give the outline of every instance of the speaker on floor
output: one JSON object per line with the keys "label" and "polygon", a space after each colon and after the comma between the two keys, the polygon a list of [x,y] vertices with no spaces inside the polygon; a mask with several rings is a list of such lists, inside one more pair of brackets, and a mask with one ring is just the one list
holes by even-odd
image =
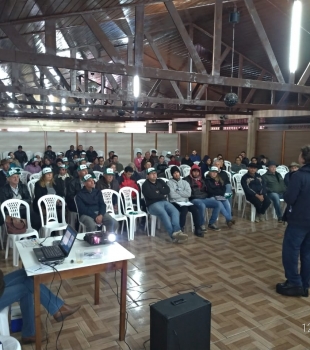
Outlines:
{"label": "speaker on floor", "polygon": [[150,350],[210,350],[211,313],[211,303],[192,292],[178,295],[174,297],[160,301],[150,306]]}

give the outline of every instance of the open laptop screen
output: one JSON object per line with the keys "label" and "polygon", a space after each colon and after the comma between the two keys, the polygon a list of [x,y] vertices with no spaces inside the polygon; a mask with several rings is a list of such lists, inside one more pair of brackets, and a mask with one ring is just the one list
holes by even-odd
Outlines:
{"label": "open laptop screen", "polygon": [[68,256],[70,252],[74,242],[77,235],[77,233],[72,227],[68,225],[66,229],[65,233],[62,238],[59,245],[60,245],[60,247],[66,256]]}

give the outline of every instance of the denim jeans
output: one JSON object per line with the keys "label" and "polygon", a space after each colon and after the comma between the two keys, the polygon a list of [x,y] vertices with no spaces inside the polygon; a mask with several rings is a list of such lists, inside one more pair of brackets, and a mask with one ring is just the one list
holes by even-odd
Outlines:
{"label": "denim jeans", "polygon": [[200,212],[200,226],[204,225],[205,221],[204,216],[205,218],[205,214],[206,208],[213,208],[212,214],[210,219],[209,221],[209,225],[211,225],[215,223],[219,215],[220,211],[220,206],[219,201],[217,201],[212,198],[207,198],[203,199],[193,199],[191,202],[196,206],[197,206]]}
{"label": "denim jeans", "polygon": [[[224,200],[226,201],[217,201],[218,202],[220,203],[220,213],[225,217],[226,221],[231,221],[232,219],[231,212],[231,208],[230,204],[228,200]],[[216,201],[215,197],[210,199],[212,199]]]}
{"label": "denim jeans", "polygon": [[[285,272],[285,276],[288,281],[292,284],[298,286],[302,286],[305,288],[309,288],[310,272],[310,227],[302,227],[294,226],[289,224],[286,229],[283,241],[282,254],[282,261]],[[298,270],[298,265],[299,255],[300,257],[300,274]]]}
{"label": "denim jeans", "polygon": [[[34,312],[33,291],[34,291],[32,278],[27,276],[24,269],[20,269],[4,276],[5,286],[4,292],[0,298],[0,310],[14,303],[19,301],[23,319],[22,337],[30,337],[35,335],[35,321]],[[41,284],[40,287],[40,299],[41,303],[50,314],[54,315],[64,303],[64,302],[53,294],[46,286]]]}
{"label": "denim jeans", "polygon": [[180,227],[179,220],[180,216],[179,212],[170,202],[166,201],[160,201],[150,205],[148,208],[149,213],[159,218],[163,224],[166,230],[170,236],[171,237],[174,232],[180,231]]}
{"label": "denim jeans", "polygon": [[280,199],[283,199],[283,195],[281,192],[280,194],[273,192],[267,194],[269,198],[273,203],[276,213],[276,214],[278,218],[282,218],[282,214],[280,202]]}

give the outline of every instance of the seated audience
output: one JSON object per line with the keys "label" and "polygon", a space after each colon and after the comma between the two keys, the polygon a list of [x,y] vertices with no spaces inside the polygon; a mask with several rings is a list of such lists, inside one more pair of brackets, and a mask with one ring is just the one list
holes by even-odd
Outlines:
{"label": "seated audience", "polygon": [[11,157],[12,161],[10,165],[11,168],[15,167],[19,167],[20,169],[21,165],[17,159],[16,159],[14,154],[13,152],[9,152],[8,155],[9,156]]}
{"label": "seated audience", "polygon": [[37,158],[33,158],[33,159],[29,161],[27,165],[25,167],[25,171],[27,171],[31,173],[31,174],[35,174],[41,172],[42,170],[39,164],[39,162]]}
{"label": "seated audience", "polygon": [[207,155],[205,155],[203,159],[200,163],[199,166],[201,170],[201,175],[202,173],[204,177],[205,172],[210,171],[212,165],[212,161],[210,157]]}
{"label": "seated audience", "polygon": [[113,170],[114,174],[116,180],[118,181],[119,177],[119,173],[117,172],[116,165],[113,163],[112,163],[107,167],[110,168]]}
{"label": "seated audience", "polygon": [[241,179],[241,184],[245,194],[246,200],[253,204],[256,209],[256,218],[255,222],[264,221],[264,215],[270,204],[271,203],[267,195],[265,183],[263,179],[257,172],[257,164],[249,163],[248,166],[248,171]]}
{"label": "seated audience", "polygon": [[252,157],[251,159],[251,163],[253,163],[257,165],[257,169],[262,169],[262,167],[260,163],[259,165],[258,159],[256,157]]}
{"label": "seated audience", "polygon": [[141,177],[141,179],[146,179],[147,177],[147,170],[152,167],[152,166],[151,162],[146,162],[144,165],[144,170],[139,174]]}
{"label": "seated audience", "polygon": [[168,164],[170,160],[171,154],[171,153],[169,150],[166,154],[165,158],[165,162]]}
{"label": "seated audience", "polygon": [[[215,160],[213,164],[214,166],[218,168],[218,174],[221,179],[222,179],[226,190],[224,191],[227,193],[232,194],[232,186],[229,179],[227,172],[221,169],[222,161],[220,160]],[[230,205],[231,203],[231,198],[233,197],[230,197],[229,199]]]}
{"label": "seated audience", "polygon": [[[135,180],[133,178],[134,171],[132,167],[128,166],[126,167],[125,167],[124,171],[120,177],[119,178],[119,187],[121,188],[125,187],[129,187],[133,188],[139,192],[139,187]],[[137,194],[133,193],[132,193],[132,198],[135,198]]]}
{"label": "seated audience", "polygon": [[86,164],[81,164],[77,169],[77,171],[78,177],[73,177],[73,178],[69,183],[67,189],[66,201],[68,209],[72,212],[76,212],[76,207],[74,202],[74,198],[81,189],[83,188],[84,184],[82,180],[84,176],[88,174],[88,169]]}
{"label": "seated audience", "polygon": [[187,153],[183,159],[182,157],[181,165],[187,165],[191,167],[192,167],[194,163],[193,162],[190,158],[188,154]]}
{"label": "seated audience", "polygon": [[93,162],[96,157],[97,159],[98,154],[97,153],[94,149],[93,146],[90,146],[87,152],[86,151],[86,156],[88,160],[88,161],[92,163]]}
{"label": "seated audience", "polygon": [[52,164],[50,158],[46,157],[44,157],[43,161],[42,161],[40,166],[42,170],[47,167],[47,168],[51,168],[53,172],[56,172],[56,168],[55,164]]}
{"label": "seated audience", "polygon": [[247,159],[245,151],[243,151],[239,154],[242,156],[242,164],[244,164],[247,168],[249,163],[250,163],[248,157]]}
{"label": "seated audience", "polygon": [[[19,169],[13,169],[8,171],[7,176],[7,182],[4,186],[0,188],[0,203],[4,202],[11,199],[19,199],[24,201],[28,203],[31,208],[31,198],[27,186],[23,184],[20,180],[20,173]],[[41,227],[41,221],[40,216],[31,209],[30,209],[30,215],[31,225],[35,230],[39,231]],[[20,217],[27,220],[26,210],[25,206],[20,206]],[[1,214],[0,226],[4,223],[4,222]]]}
{"label": "seated audience", "polygon": [[268,170],[262,177],[265,183],[267,194],[270,200],[273,202],[276,213],[278,220],[279,223],[282,223],[282,212],[280,203],[280,199],[283,199],[284,192],[286,191],[286,186],[284,182],[284,180],[281,174],[276,171],[276,163],[272,161],[269,161],[268,166]]}
{"label": "seated audience", "polygon": [[70,162],[72,162],[75,154],[76,154],[74,147],[74,145],[71,145],[69,150],[66,151],[65,156],[68,160]]}
{"label": "seated audience", "polygon": [[183,233],[185,229],[186,217],[188,212],[192,213],[195,230],[195,235],[199,237],[204,237],[204,232],[200,226],[204,223],[203,218],[198,217],[200,213],[197,206],[193,205],[188,206],[177,204],[183,202],[188,202],[191,195],[191,189],[188,182],[182,179],[181,178],[180,171],[178,167],[174,166],[170,169],[172,177],[167,183],[170,189],[169,195],[169,200],[180,213],[180,226]]}
{"label": "seated audience", "polygon": [[115,178],[115,173],[113,169],[111,168],[106,168],[104,172],[104,175],[98,180],[96,184],[96,188],[100,190],[107,189],[111,189],[117,192],[119,192],[119,183]]}
{"label": "seated audience", "polygon": [[183,233],[180,228],[179,219],[179,212],[171,203],[167,201],[167,197],[170,192],[170,189],[166,183],[162,180],[157,178],[157,174],[155,168],[148,168],[147,171],[147,180],[143,183],[142,188],[142,192],[145,199],[146,205],[150,214],[159,217],[162,223],[172,240],[182,243],[188,239],[188,235]]}
{"label": "seated audience", "polygon": [[181,165],[182,158],[180,154],[180,153],[179,149],[176,149],[175,152],[175,160],[179,162]]}
{"label": "seated audience", "polygon": [[168,163],[168,166],[174,165],[176,166],[180,166],[180,162],[176,161],[175,156],[173,155],[171,155],[170,160]]}
{"label": "seated audience", "polygon": [[267,157],[263,156],[265,155],[260,155],[258,158],[258,165],[259,163],[262,167],[263,165],[267,167],[268,161]]}
{"label": "seated audience", "polygon": [[98,157],[98,164],[93,167],[93,168],[94,171],[98,171],[103,173],[106,167],[105,168],[104,162],[104,158],[102,157]]}
{"label": "seated audience", "polygon": [[6,159],[2,159],[0,165],[1,163],[0,180],[0,188],[4,186],[6,184],[7,180],[7,176],[10,169],[10,164],[8,160]]}
{"label": "seated audience", "polygon": [[67,193],[67,189],[69,185],[69,184],[73,179],[73,177],[68,174],[67,167],[65,164],[63,164],[59,166],[59,168],[58,175],[55,176],[55,180],[56,190],[57,194],[63,198],[66,199]]}
{"label": "seated audience", "polygon": [[9,156],[6,156],[5,159],[8,160],[8,161],[10,165],[9,169],[12,169],[16,167],[16,165],[17,164],[13,163],[13,159]]}
{"label": "seated audience", "polygon": [[293,174],[298,170],[299,170],[300,166],[298,163],[294,162],[292,162],[289,167],[289,172],[285,175],[284,180],[286,186],[290,185],[289,184],[290,179]]}
{"label": "seated audience", "polygon": [[150,162],[152,167],[155,165],[153,164],[155,164],[153,159],[151,159],[151,157],[150,152],[145,152],[145,156],[142,161],[141,164],[141,166],[142,172],[144,168],[145,170],[145,164],[146,162]]}
{"label": "seated audience", "polygon": [[113,218],[106,212],[106,208],[101,191],[95,188],[95,184],[93,176],[87,173],[82,179],[84,185],[81,191],[78,192],[76,196],[76,204],[78,209],[79,215],[79,221],[86,226],[86,232],[90,232],[95,231],[102,230],[104,224],[108,233],[113,233],[117,230],[118,225],[117,221]]}
{"label": "seated audience", "polygon": [[219,202],[209,198],[208,197],[207,189],[205,183],[202,178],[201,173],[199,166],[194,164],[191,168],[190,175],[184,178],[190,185],[191,189],[191,193],[190,200],[193,204],[199,207],[201,221],[200,228],[204,231],[206,231],[205,221],[204,223],[205,213],[207,208],[213,208],[212,214],[208,224],[208,227],[212,230],[217,231],[221,231],[215,224],[215,223],[219,215],[220,210],[220,206]]}
{"label": "seated audience", "polygon": [[118,155],[114,154],[112,158],[112,164],[115,164],[116,168],[116,172],[119,173],[124,170],[124,168],[122,164],[120,162],[119,164]]}
{"label": "seated audience", "polygon": [[[33,298],[34,290],[33,277],[28,277],[24,269],[19,269],[9,273],[4,276],[0,269],[0,283],[1,287],[0,294],[0,308],[2,309],[9,306],[15,302],[19,302],[22,315],[22,320],[21,341],[23,345],[35,343],[36,339],[35,319]],[[52,293],[44,284],[40,284],[40,302],[51,316],[52,315],[56,322],[61,322],[66,318],[76,312],[80,307],[80,305],[73,307],[66,304],[57,296]],[[14,345],[13,348],[17,348]]]}
{"label": "seated audience", "polygon": [[25,163],[28,161],[28,157],[26,153],[25,151],[24,153],[22,146],[20,146],[22,145],[18,146],[18,150],[15,152],[14,153],[16,159],[17,159],[23,169]]}
{"label": "seated audience", "polygon": [[151,151],[151,155],[150,159],[154,160],[153,161],[153,164],[159,163],[158,162],[157,150],[156,149],[152,149]]}
{"label": "seated audience", "polygon": [[233,163],[231,167],[231,172],[237,173],[241,170],[246,168],[245,164],[242,164],[241,159],[240,157],[236,157],[234,165]]}
{"label": "seated audience", "polygon": [[209,172],[206,177],[205,182],[208,194],[208,198],[212,198],[218,201],[220,205],[220,213],[225,217],[226,221],[228,227],[233,227],[231,226],[235,223],[232,219],[231,211],[231,207],[229,201],[225,199],[226,187],[223,180],[219,175],[219,170],[216,166],[212,166]]}
{"label": "seated audience", "polygon": [[134,159],[134,163],[139,173],[140,171],[141,173],[141,163],[143,159],[142,156],[142,154],[139,150],[136,155],[136,158]]}
{"label": "seated audience", "polygon": [[86,154],[87,153],[83,150],[80,154],[80,158],[86,160],[87,163],[88,160]]}
{"label": "seated audience", "polygon": [[56,155],[56,159],[59,158],[57,159],[62,159],[64,157],[64,153],[62,152],[57,152]]}
{"label": "seated audience", "polygon": [[198,155],[196,150],[193,150],[191,155],[190,158],[194,164],[195,161],[199,161],[200,163],[201,159],[200,155]]}
{"label": "seated audience", "polygon": [[67,169],[67,173],[70,175],[73,174],[74,170],[74,164],[73,162],[69,162],[68,158],[67,157],[63,157],[62,160],[63,164],[66,165]]}
{"label": "seated audience", "polygon": [[105,166],[107,167],[111,164],[113,159],[114,151],[110,151],[108,154],[108,158],[104,163]]}
{"label": "seated audience", "polygon": [[134,171],[132,177],[136,182],[141,179],[141,177],[139,173],[138,173],[134,163],[132,162],[128,164],[128,166],[133,168]]}
{"label": "seated audience", "polygon": [[155,164],[154,168],[155,168],[157,172],[157,176],[160,177],[166,177],[165,175],[165,171],[168,167],[167,163],[165,162],[164,157],[165,156],[161,155],[157,164]]}
{"label": "seated audience", "polygon": [[79,145],[78,148],[75,153],[77,156],[77,158],[82,158],[82,154],[83,152],[86,156],[86,152],[84,150],[82,145]]}
{"label": "seated audience", "polygon": [[97,156],[96,158],[94,158],[92,163],[88,166],[93,170],[95,166],[99,164],[99,161]]}
{"label": "seated audience", "polygon": [[78,170],[79,166],[82,165],[86,165],[88,172],[88,174],[94,175],[93,172],[93,170],[88,168],[87,166],[87,162],[86,159],[82,158],[80,158],[79,165],[77,163],[77,170],[74,171],[73,176],[73,177],[77,178],[79,177]]}
{"label": "seated audience", "polygon": [[54,151],[52,151],[52,147],[53,146],[49,145],[48,144],[47,149],[44,154],[44,157],[46,157],[50,159],[51,161],[52,164],[56,159],[56,155]]}

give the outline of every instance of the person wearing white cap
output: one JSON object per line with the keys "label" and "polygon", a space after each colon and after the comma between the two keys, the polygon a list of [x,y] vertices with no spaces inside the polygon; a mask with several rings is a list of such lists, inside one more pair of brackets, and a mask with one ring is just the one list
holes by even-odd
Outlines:
{"label": "person wearing white cap", "polygon": [[180,164],[182,160],[182,155],[181,157],[179,149],[175,149],[175,160],[179,162]]}
{"label": "person wearing white cap", "polygon": [[169,150],[166,154],[165,158],[165,162],[168,164],[170,161],[171,153]]}
{"label": "person wearing white cap", "polygon": [[69,185],[69,184],[73,179],[73,177],[68,174],[68,167],[64,164],[63,164],[59,166],[58,174],[55,176],[56,193],[57,192],[59,196],[63,197],[65,200],[67,193],[67,189]]}
{"label": "person wearing white cap", "polygon": [[82,180],[85,175],[88,174],[88,169],[86,164],[82,164],[78,166],[77,171],[78,177],[76,178],[74,177],[69,183],[67,187],[66,201],[68,209],[72,212],[76,212],[76,208],[74,200],[74,198],[77,194],[83,188],[84,184]]}
{"label": "person wearing white cap", "polygon": [[76,196],[76,202],[78,209],[79,215],[79,219],[86,227],[86,232],[98,231],[98,229],[102,230],[103,225],[105,226],[108,233],[114,233],[116,230],[118,225],[117,221],[113,218],[106,212],[106,208],[101,191],[95,188],[95,184],[93,175],[87,174],[81,179],[84,183],[84,187]]}
{"label": "person wearing white cap", "polygon": [[107,189],[111,189],[117,192],[119,192],[119,183],[115,178],[115,173],[113,169],[111,168],[106,168],[104,172],[104,175],[100,177],[96,184],[96,188],[100,190]]}

